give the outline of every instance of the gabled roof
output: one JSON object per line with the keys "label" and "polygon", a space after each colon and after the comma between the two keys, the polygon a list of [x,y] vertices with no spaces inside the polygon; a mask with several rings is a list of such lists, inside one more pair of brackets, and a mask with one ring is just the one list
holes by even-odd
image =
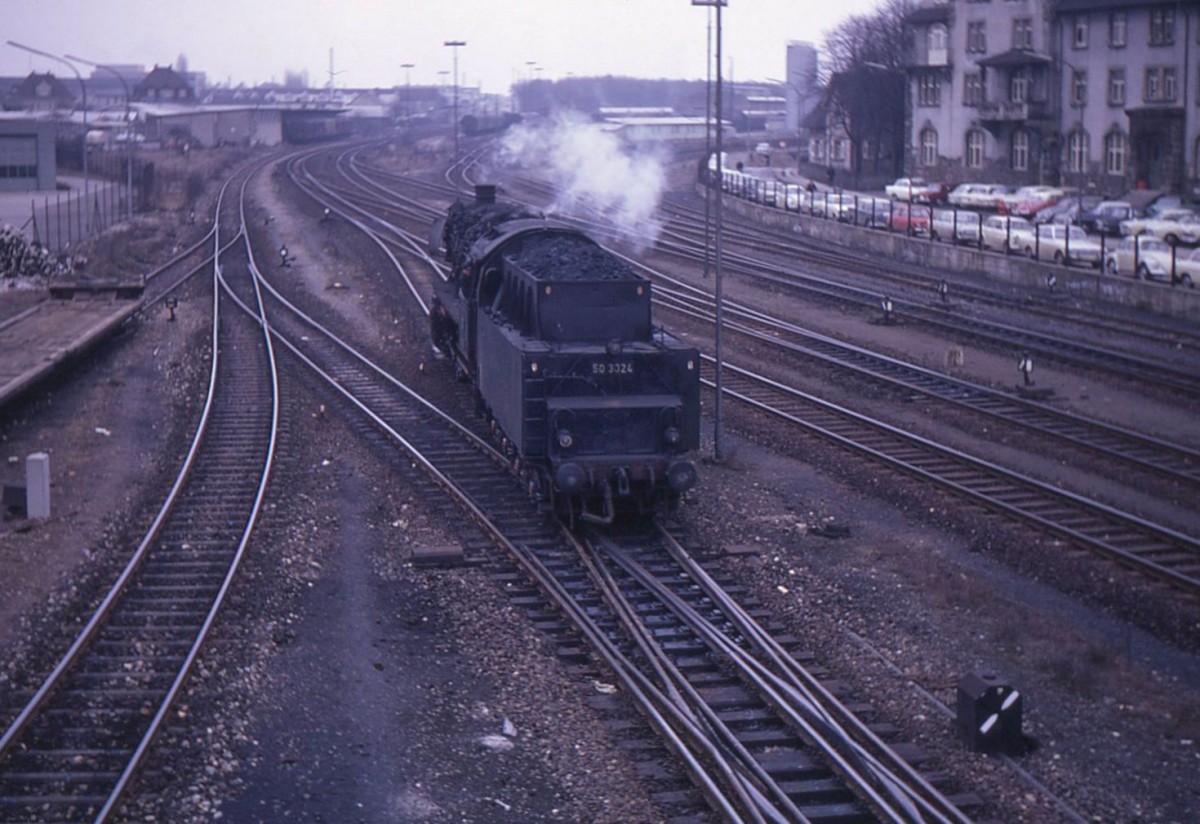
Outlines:
{"label": "gabled roof", "polygon": [[26,78],[11,89],[9,96],[11,100],[23,103],[52,100],[59,106],[70,107],[74,105],[76,97],[65,84],[51,73],[30,73]]}
{"label": "gabled roof", "polygon": [[189,100],[194,99],[195,95],[193,87],[186,79],[169,67],[156,66],[136,86],[131,93],[135,100],[156,100],[160,99]]}

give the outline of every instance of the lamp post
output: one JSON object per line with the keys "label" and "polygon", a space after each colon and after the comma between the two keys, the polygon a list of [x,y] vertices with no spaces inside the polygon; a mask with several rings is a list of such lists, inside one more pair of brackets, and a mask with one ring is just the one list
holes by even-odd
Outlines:
{"label": "lamp post", "polygon": [[723,386],[723,293],[722,270],[722,189],[720,181],[723,129],[722,110],[722,8],[727,5],[727,0],[690,0],[693,6],[715,7],[716,31],[716,83],[715,100],[716,120],[715,153],[718,170],[718,184],[715,191],[714,291],[715,313],[715,392],[714,415],[714,457],[718,462],[724,459],[722,404]]}
{"label": "lamp post", "polygon": [[81,74],[73,63],[59,56],[24,45],[8,39],[8,45],[58,62],[68,67],[76,76],[81,88],[82,96],[83,126],[82,161],[84,180],[84,237],[90,236],[90,187],[87,137],[88,133],[87,114],[87,96],[86,85]]}
{"label": "lamp post", "polygon": [[405,114],[405,125],[408,126],[411,119],[411,69],[416,65],[412,63],[404,63],[400,66],[405,69],[406,75]]}
{"label": "lamp post", "polygon": [[133,150],[133,145],[130,116],[131,112],[130,101],[130,92],[128,84],[124,77],[112,66],[97,63],[78,56],[68,54],[63,56],[69,60],[80,62],[111,73],[117,77],[123,88],[125,99],[124,125],[126,141],[126,153],[127,217],[132,218],[133,212],[133,174],[132,170]]}
{"label": "lamp post", "polygon": [[444,42],[444,46],[453,48],[453,72],[454,76],[453,99],[454,139],[455,148],[454,157],[456,163],[459,158],[459,131],[458,108],[458,48],[466,45],[466,41],[458,40],[449,40]]}

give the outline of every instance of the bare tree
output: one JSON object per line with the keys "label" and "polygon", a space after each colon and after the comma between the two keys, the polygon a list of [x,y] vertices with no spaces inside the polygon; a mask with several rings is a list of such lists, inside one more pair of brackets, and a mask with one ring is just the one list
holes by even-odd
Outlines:
{"label": "bare tree", "polygon": [[829,68],[832,73],[846,72],[865,64],[876,64],[891,69],[898,69],[903,65],[907,49],[904,21],[915,7],[915,0],[887,0],[874,13],[850,16],[830,32],[825,41],[825,49],[829,59]]}

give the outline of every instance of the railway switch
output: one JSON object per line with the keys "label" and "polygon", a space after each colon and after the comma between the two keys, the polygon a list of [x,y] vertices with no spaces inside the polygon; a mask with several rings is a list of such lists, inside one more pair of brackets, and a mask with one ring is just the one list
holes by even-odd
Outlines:
{"label": "railway switch", "polygon": [[1022,727],[1023,697],[1019,691],[990,674],[970,673],[959,680],[957,687],[957,724],[963,740],[972,751],[981,753],[1014,755],[1024,751]]}

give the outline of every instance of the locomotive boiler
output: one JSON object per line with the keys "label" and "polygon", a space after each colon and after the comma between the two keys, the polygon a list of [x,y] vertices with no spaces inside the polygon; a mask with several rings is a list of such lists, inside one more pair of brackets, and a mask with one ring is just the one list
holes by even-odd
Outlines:
{"label": "locomotive boiler", "polygon": [[699,352],[651,322],[651,282],[577,229],[518,206],[496,202],[494,186],[478,186],[474,203],[457,202],[434,228],[433,242],[444,247],[452,277],[438,288],[430,323],[435,344],[453,359],[456,372],[470,381],[478,404],[534,496],[551,503],[562,517],[609,524],[623,513],[670,509],[697,481],[697,469],[687,454],[700,446]]}

